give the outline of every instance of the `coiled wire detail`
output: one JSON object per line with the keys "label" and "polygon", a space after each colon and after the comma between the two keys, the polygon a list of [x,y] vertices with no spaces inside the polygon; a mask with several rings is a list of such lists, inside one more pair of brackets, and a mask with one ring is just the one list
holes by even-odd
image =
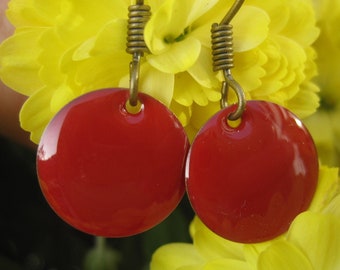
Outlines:
{"label": "coiled wire detail", "polygon": [[128,22],[127,41],[127,47],[126,51],[133,55],[132,60],[130,64],[130,93],[129,102],[131,106],[136,106],[138,103],[138,87],[140,68],[141,57],[146,53],[149,52],[144,39],[144,30],[145,26],[149,19],[151,15],[150,6],[144,5],[144,1],[138,0],[135,5],[130,5],[128,10],[129,10],[128,16],[129,16]]}
{"label": "coiled wire detail", "polygon": [[220,24],[216,23],[212,25],[211,32],[212,53],[213,67],[213,71],[223,71],[224,76],[225,80],[222,84],[221,93],[221,103],[220,101],[221,108],[225,108],[227,106],[228,92],[229,88],[233,89],[237,96],[238,100],[238,104],[237,109],[228,116],[228,120],[235,120],[240,119],[242,115],[246,105],[246,101],[244,92],[242,88],[236,80],[232,76],[231,70],[234,66],[233,39],[233,28],[230,22],[240,8],[244,1],[245,0],[237,0],[227,14],[223,19]]}

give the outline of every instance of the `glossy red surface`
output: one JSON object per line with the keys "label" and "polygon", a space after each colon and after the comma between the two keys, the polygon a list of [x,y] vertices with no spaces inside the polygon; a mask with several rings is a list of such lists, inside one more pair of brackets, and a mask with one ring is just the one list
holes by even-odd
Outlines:
{"label": "glossy red surface", "polygon": [[309,206],[316,188],[318,176],[318,160],[315,146],[308,132],[299,119],[286,109],[272,103],[261,101],[248,101],[240,125],[235,128],[230,127],[225,120],[230,113],[235,110],[235,106],[228,107],[216,115],[202,128],[192,145],[187,163],[186,174],[186,181],[188,196],[195,211],[202,221],[213,231],[223,237],[233,241],[249,243],[269,240],[285,232],[294,218]]}
{"label": "glossy red surface", "polygon": [[89,93],[73,101],[59,112],[50,123],[42,136],[37,155],[37,170],[41,189],[49,204],[60,217],[72,226],[86,233],[108,237],[124,237],[142,232],[156,225],[166,218],[179,203],[185,191],[184,178],[184,164],[189,145],[186,135],[181,125],[172,113],[158,101],[144,94],[139,94],[139,99],[143,105],[140,112],[136,114],[128,113],[124,107],[129,95],[127,89],[106,89]]}

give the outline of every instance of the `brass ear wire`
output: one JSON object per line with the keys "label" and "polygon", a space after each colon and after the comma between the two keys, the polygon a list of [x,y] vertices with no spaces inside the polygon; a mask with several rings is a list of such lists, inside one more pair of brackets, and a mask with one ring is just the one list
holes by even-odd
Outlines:
{"label": "brass ear wire", "polygon": [[144,4],[144,0],[137,0],[135,5],[129,6],[129,13],[127,43],[127,47],[126,51],[133,55],[132,60],[130,64],[130,85],[129,87],[130,91],[129,104],[132,106],[136,106],[138,103],[138,87],[140,68],[140,64],[141,58],[144,54],[144,53],[149,51],[145,43],[144,38],[144,30],[145,26],[151,15],[150,6]]}
{"label": "brass ear wire", "polygon": [[224,25],[230,24],[231,21],[235,16],[243,4],[245,0],[236,0],[233,5],[225,16],[220,23],[221,24],[226,24]]}
{"label": "brass ear wire", "polygon": [[212,25],[211,32],[212,45],[213,63],[213,70],[216,71],[222,70],[224,75],[225,80],[222,84],[221,93],[221,100],[220,104],[222,109],[227,106],[227,99],[229,87],[233,89],[237,95],[238,101],[238,105],[236,110],[228,116],[228,120],[235,120],[240,119],[242,115],[246,105],[246,100],[244,92],[242,88],[239,84],[233,77],[230,69],[234,67],[233,58],[233,37],[232,26],[230,23],[233,18],[237,13],[241,7],[245,0],[236,0],[226,15],[219,24],[216,23]]}

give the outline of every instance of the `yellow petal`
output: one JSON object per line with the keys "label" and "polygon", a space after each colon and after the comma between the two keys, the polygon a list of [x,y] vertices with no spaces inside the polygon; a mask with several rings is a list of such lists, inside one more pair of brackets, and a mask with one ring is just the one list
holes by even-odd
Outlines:
{"label": "yellow petal", "polygon": [[31,96],[29,98],[24,104],[20,112],[20,122],[23,129],[31,132],[31,140],[38,144],[43,131],[49,122],[58,111],[68,103],[82,93],[78,90],[79,91],[73,91],[76,89],[70,87],[67,83],[65,83],[56,88],[53,86],[44,88],[38,91]]}
{"label": "yellow petal", "polygon": [[26,101],[22,107],[19,115],[20,119],[21,127],[25,130],[31,132],[31,139],[34,143],[38,144],[41,136],[46,126],[54,114],[46,104],[49,104],[53,93],[54,92],[47,88],[38,91],[34,94]]}
{"label": "yellow petal", "polygon": [[324,1],[312,1],[315,2],[320,2],[318,7],[315,12],[322,11],[322,15],[320,18],[319,25],[321,29],[320,37],[316,41],[315,45],[318,55],[317,62],[319,69],[319,75],[317,79],[323,90],[322,94],[326,101],[332,104],[335,100],[339,101],[340,97],[339,91],[335,90],[340,86],[340,76],[338,76],[339,64],[338,57],[340,54],[340,35],[338,30],[337,32],[337,26],[339,21],[340,11],[340,5],[338,1],[322,0]]}
{"label": "yellow petal", "polygon": [[41,68],[39,71],[39,75],[44,83],[48,85],[55,85],[56,87],[65,80],[65,74],[61,74],[60,66],[61,58],[67,49],[62,42],[58,37],[55,32],[53,28],[51,28],[46,30],[40,39],[39,44],[41,48],[41,52],[39,55],[38,60],[41,64]]}
{"label": "yellow petal", "polygon": [[191,7],[192,1],[166,0],[163,4],[158,10],[154,11],[152,15],[145,28],[144,35],[145,41],[148,47],[153,54],[158,54],[163,53],[168,46],[167,42],[168,43],[173,41],[182,34],[187,26],[187,17]]}
{"label": "yellow petal", "polygon": [[191,92],[192,92],[198,89],[195,87],[199,87],[195,81],[188,74],[184,72],[176,74],[175,86],[174,91],[174,100],[180,105],[188,107],[192,105],[193,101],[193,97]]}
{"label": "yellow petal", "polygon": [[213,102],[217,102],[220,101],[221,97],[221,94],[220,89],[216,90],[218,89],[210,88],[202,88],[209,101]]}
{"label": "yellow petal", "polygon": [[54,24],[60,8],[60,1],[46,0],[9,0],[7,15],[10,21],[17,27],[29,27],[37,26],[39,27],[50,26]]}
{"label": "yellow petal", "polygon": [[50,107],[51,112],[55,114],[61,109],[68,103],[72,100],[81,95],[81,91],[79,89],[77,92],[75,88],[71,88],[69,84],[65,83],[61,85],[57,88],[50,91],[54,93],[53,94],[51,98]]}
{"label": "yellow petal", "polygon": [[[162,102],[165,106],[169,107],[173,96],[174,86],[174,75],[172,74],[164,73],[154,68],[147,63],[142,63],[140,70],[140,74],[139,87],[140,91],[149,95]],[[129,87],[129,74],[128,74],[122,78],[119,83],[119,86],[127,88]]]}
{"label": "yellow petal", "polygon": [[340,195],[338,194],[328,205],[324,210],[323,212],[327,214],[330,214],[336,216],[339,220],[340,218]]}
{"label": "yellow petal", "polygon": [[187,73],[179,73],[176,75],[174,96],[173,97],[176,102],[184,106],[191,106],[193,102],[201,106],[205,106],[208,105],[210,99],[214,101],[219,100],[220,93],[213,89],[203,87],[199,84]]}
{"label": "yellow petal", "polygon": [[[309,117],[304,119],[304,123],[310,132],[317,147],[318,152],[318,156],[322,163],[322,164],[326,164],[330,166],[335,166],[339,164],[335,146],[336,138],[333,129],[335,123],[333,124],[330,117],[329,112],[323,111],[324,110],[319,110]],[[321,179],[319,176],[319,186]],[[314,201],[316,198],[314,195]]]}
{"label": "yellow petal", "polygon": [[192,143],[194,139],[198,132],[198,129],[197,129],[190,124],[189,124],[185,126],[185,131],[188,137],[190,143]]}
{"label": "yellow petal", "polygon": [[243,244],[230,241],[223,238],[215,234],[211,231],[200,221],[196,217],[195,226],[195,232],[193,236],[194,245],[201,254],[206,258],[210,260],[220,259],[221,258],[228,259],[243,260],[244,259],[243,248]]}
{"label": "yellow petal", "polygon": [[319,179],[317,189],[313,198],[313,200],[309,208],[309,210],[316,212],[320,212],[324,210],[324,209],[338,193],[340,186],[338,175],[339,170],[336,168],[321,167],[319,171]]}
{"label": "yellow petal", "polygon": [[290,7],[289,19],[285,27],[282,31],[282,35],[287,36],[287,37],[295,40],[300,43],[303,47],[311,45],[315,41],[319,34],[320,30],[316,26],[316,20],[314,11],[312,6],[309,1],[287,1],[287,3]]}
{"label": "yellow petal", "polygon": [[253,244],[245,244],[244,247],[244,253],[245,259],[248,263],[254,267],[256,267],[258,264],[258,260],[263,251],[265,251],[271,244],[272,246],[273,241],[276,241],[284,238],[284,236],[280,236],[276,238],[271,240],[271,241],[262,242]]}
{"label": "yellow petal", "polygon": [[[233,74],[236,80],[241,84],[245,91],[252,91],[260,87],[262,83],[261,78],[265,76],[266,70],[261,66],[267,62],[267,56],[260,50],[257,47],[256,49],[241,53],[235,53],[234,61],[235,67],[233,70]],[[264,88],[260,88],[261,90]]]}
{"label": "yellow petal", "polygon": [[127,23],[125,19],[116,19],[111,21],[105,25],[98,35],[95,45],[90,55],[96,55],[100,54],[107,53],[117,50],[124,50],[125,52],[126,46],[126,35]]}
{"label": "yellow petal", "polygon": [[200,265],[184,265],[186,266],[182,266],[178,268],[176,269],[178,270],[201,270],[204,268]]}
{"label": "yellow petal", "polygon": [[[200,17],[209,11],[218,1],[219,0],[191,0],[191,4],[190,11],[188,15],[187,21],[187,25],[191,24],[195,21]],[[183,3],[183,1],[180,2]]]}
{"label": "yellow petal", "polygon": [[300,86],[299,92],[291,99],[287,101],[286,106],[289,109],[299,116],[300,118],[304,118],[311,115],[316,111],[320,104],[320,99],[318,93],[320,90],[320,85],[322,84],[317,85],[313,79],[317,74],[317,67],[315,61],[316,56],[313,48],[308,47],[304,50],[307,58],[304,67],[304,75],[305,79]]}
{"label": "yellow petal", "polygon": [[96,39],[96,37],[91,37],[82,43],[74,52],[72,59],[75,61],[80,61],[89,58],[92,50],[95,45]]}
{"label": "yellow petal", "polygon": [[207,23],[205,24],[200,24],[191,29],[190,35],[200,41],[200,42],[203,46],[207,48],[211,48],[211,27],[212,23]]}
{"label": "yellow petal", "polygon": [[92,56],[96,56],[106,54],[112,54],[117,51],[121,51],[121,53],[125,53],[126,45],[126,38],[127,24],[126,20],[122,19],[116,19],[108,23],[99,31],[98,35],[94,36],[87,40],[78,47],[75,51],[73,56],[73,60],[78,61],[86,59]]}
{"label": "yellow petal", "polygon": [[[268,81],[269,83],[264,83],[264,87],[262,90],[255,93],[251,93],[257,98],[260,99],[272,99],[276,101],[280,104],[284,101],[293,97],[297,94],[300,89],[299,87],[305,78],[304,71],[306,59],[306,53],[300,45],[294,41],[285,37],[276,37],[271,43],[271,48],[276,50],[280,54],[279,59],[270,59],[267,61],[275,61],[279,60],[280,65],[275,73],[263,78],[264,82]],[[281,88],[274,87],[270,87],[273,81],[279,81]],[[269,98],[263,98],[268,94]],[[267,71],[268,67],[269,66],[265,66]]]}
{"label": "yellow petal", "polygon": [[278,91],[284,87],[284,83],[281,81],[287,76],[288,70],[288,61],[286,57],[283,57],[280,46],[275,40],[268,38],[260,47],[263,53],[268,57],[267,62],[262,66],[266,71],[266,76],[262,80],[261,91],[258,91],[258,94],[263,96],[265,95],[269,95]]}
{"label": "yellow petal", "polygon": [[192,112],[191,123],[196,129],[200,129],[208,120],[211,117],[220,110],[220,103],[218,102],[211,102],[206,106],[200,106],[195,104],[192,108]]}
{"label": "yellow petal", "polygon": [[[335,138],[340,138],[340,124],[338,120],[339,120],[340,116],[340,106],[338,106],[330,115],[330,117],[332,125]],[[334,141],[335,145],[335,150],[338,152],[336,153],[340,153],[340,140],[337,139]],[[332,165],[334,166],[338,166],[339,163],[340,165],[340,162],[339,162],[335,164],[337,165]],[[338,160],[339,160],[340,156],[338,156]]]}
{"label": "yellow petal", "polygon": [[300,118],[304,118],[311,115],[316,111],[319,106],[320,99],[318,94],[319,88],[316,84],[312,82],[307,82],[309,83],[305,83],[300,86],[300,91],[295,95],[293,99],[286,101],[285,106],[286,107],[293,112]]}
{"label": "yellow petal", "polygon": [[234,50],[238,52],[246,51],[254,48],[263,42],[268,35],[270,18],[262,9],[252,6],[244,5],[240,10],[231,23],[234,25]]}
{"label": "yellow petal", "polygon": [[39,39],[44,32],[40,29],[35,30],[30,30],[21,32],[14,35],[3,42],[0,47],[0,77],[3,82],[11,88],[25,95],[30,95],[42,87],[43,83],[39,77],[38,72],[41,66],[38,62],[38,57],[40,52],[39,43]]}
{"label": "yellow petal", "polygon": [[251,1],[247,1],[248,5],[253,5],[264,10],[270,17],[270,20],[269,31],[274,34],[279,33],[284,27],[286,25],[289,18],[289,5],[287,5],[287,1],[285,0],[266,1],[260,0],[253,0]]}
{"label": "yellow petal", "polygon": [[155,55],[151,54],[146,57],[148,62],[154,67],[159,70],[166,73],[171,73],[176,74],[176,73],[185,71],[194,65],[198,58],[201,50],[201,45],[199,41],[192,37],[188,37],[181,41],[182,42],[177,42],[170,45],[167,51],[162,53],[163,54]]}
{"label": "yellow petal", "polygon": [[202,46],[201,49],[200,54],[197,60],[194,64],[193,66],[188,69],[188,73],[201,85],[208,88],[219,87],[220,83],[215,76],[216,74],[213,70],[212,66],[213,66],[211,54],[211,50],[207,48]]}
{"label": "yellow petal", "polygon": [[266,270],[270,269],[281,270],[297,270],[301,269],[306,270],[310,270],[319,269],[313,267],[302,251],[292,244],[283,240],[275,242],[271,245],[263,252],[261,254],[258,261],[258,270]]}
{"label": "yellow petal", "polygon": [[[178,243],[171,244],[165,245],[161,247],[153,254],[150,266],[150,270],[175,270],[179,269],[183,270],[188,269],[186,270],[193,269],[201,269],[201,267],[205,261],[197,251],[192,244]],[[184,268],[187,266],[191,266],[193,268]]]}
{"label": "yellow petal", "polygon": [[[191,29],[201,26],[201,24],[192,26],[195,20],[196,20],[210,9],[216,4],[217,0],[189,0],[185,1],[177,0],[167,0],[157,9],[153,11],[153,14],[146,26],[144,35],[147,46],[153,54],[160,54],[167,50],[170,43],[180,42]],[[206,33],[209,38],[209,31]]]}
{"label": "yellow petal", "polygon": [[228,269],[237,270],[249,270],[253,269],[255,270],[257,268],[251,268],[247,262],[238,260],[228,259],[217,259],[219,260],[214,260],[209,262],[204,266],[203,270],[224,270]]}
{"label": "yellow petal", "polygon": [[126,18],[128,5],[127,1],[123,1],[101,0],[100,5],[96,2],[91,0],[65,0],[61,2],[60,13],[57,19],[57,26],[56,31],[62,40],[63,40],[69,44],[75,44],[96,35],[103,26],[113,19],[122,18]]}
{"label": "yellow petal", "polygon": [[277,37],[276,40],[281,48],[281,52],[283,53],[283,57],[287,58],[288,63],[288,72],[285,77],[281,79],[286,89],[283,90],[287,96],[287,99],[289,99],[297,93],[299,89],[298,87],[294,87],[295,85],[299,86],[303,82],[305,78],[304,71],[307,58],[306,53],[300,45],[294,41],[290,39],[281,37]]}
{"label": "yellow petal", "polygon": [[318,67],[315,60],[318,58],[318,55],[314,47],[307,47],[306,46],[305,51],[307,57],[305,65],[305,69],[306,81],[307,82],[311,81],[314,77],[318,75]]}
{"label": "yellow petal", "polygon": [[[104,55],[100,55],[95,57],[91,57],[83,61],[79,62],[74,62],[70,61],[68,68],[73,70],[75,73],[74,79],[77,84],[81,85],[83,92],[87,92],[93,90],[112,87],[117,87],[121,78],[129,73],[129,61],[131,61],[131,56],[125,53],[118,53],[116,54]],[[123,85],[128,88],[128,76],[127,79],[127,85]]]}
{"label": "yellow petal", "polygon": [[178,103],[173,99],[170,105],[170,109],[177,117],[181,123],[184,127],[188,126],[191,116],[191,107],[184,106]]}
{"label": "yellow petal", "polygon": [[175,81],[174,76],[175,75],[162,72],[158,70],[147,64],[145,64],[141,69],[140,77],[141,77],[140,83],[140,87],[141,91],[152,96],[160,101],[165,105],[169,107],[173,97],[174,85]]}
{"label": "yellow petal", "polygon": [[[301,214],[294,220],[289,230],[287,239],[294,244],[304,252],[312,264],[315,269],[329,270],[340,269],[340,258],[339,254],[340,246],[340,235],[339,231],[340,225],[340,219],[333,215],[325,215],[309,211]],[[298,269],[304,269],[303,267]]]}

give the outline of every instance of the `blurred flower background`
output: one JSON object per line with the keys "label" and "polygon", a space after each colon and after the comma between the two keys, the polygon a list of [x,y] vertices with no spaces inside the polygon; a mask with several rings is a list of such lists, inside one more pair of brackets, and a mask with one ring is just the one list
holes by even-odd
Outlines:
{"label": "blurred flower background", "polygon": [[[253,245],[242,245],[221,239],[208,230],[196,217],[191,224],[194,215],[186,198],[177,209],[164,223],[141,235],[124,239],[95,239],[74,230],[58,219],[47,206],[40,193],[35,175],[34,154],[2,139],[3,168],[1,178],[7,182],[1,193],[0,248],[0,269],[148,269],[151,260],[151,270],[192,269],[334,269],[340,268],[340,234],[336,231],[340,224],[340,208],[338,170],[322,166],[318,190],[310,209],[296,218],[287,234],[270,242]],[[15,26],[15,33],[0,45],[0,79],[16,92],[29,96],[20,113],[21,127],[30,132],[32,141],[38,143],[43,130],[54,114],[67,103],[81,94],[101,88],[128,86],[128,69],[131,58],[125,51],[128,0],[101,0],[96,2],[87,0],[10,0],[7,12],[8,19]],[[340,21],[340,2],[329,0],[278,0],[274,1],[247,0],[233,21],[235,61],[234,77],[243,87],[248,99],[260,99],[275,102],[291,110],[306,122],[315,140],[322,165],[339,167],[340,135],[340,101],[339,83],[340,35],[336,28]],[[153,15],[145,28],[145,40],[151,52],[142,59],[140,89],[160,100],[177,115],[192,140],[198,130],[219,108],[221,75],[212,71],[210,40],[210,25],[220,21],[232,4],[232,0],[148,0]],[[231,96],[230,103],[236,100]]]}
{"label": "blurred flower background", "polygon": [[335,29],[340,19],[340,2],[327,0],[323,1],[319,0],[314,0],[315,7],[318,23],[322,31],[314,46],[316,48],[318,55],[316,62],[318,66],[318,76],[315,80],[321,89],[320,95],[321,101],[321,106],[317,113],[310,117],[305,122],[313,135],[315,141],[318,146],[318,152],[320,157],[324,164],[331,166],[339,166],[340,162],[340,99],[340,75],[339,77],[340,64],[339,60],[340,56],[340,33]]}

